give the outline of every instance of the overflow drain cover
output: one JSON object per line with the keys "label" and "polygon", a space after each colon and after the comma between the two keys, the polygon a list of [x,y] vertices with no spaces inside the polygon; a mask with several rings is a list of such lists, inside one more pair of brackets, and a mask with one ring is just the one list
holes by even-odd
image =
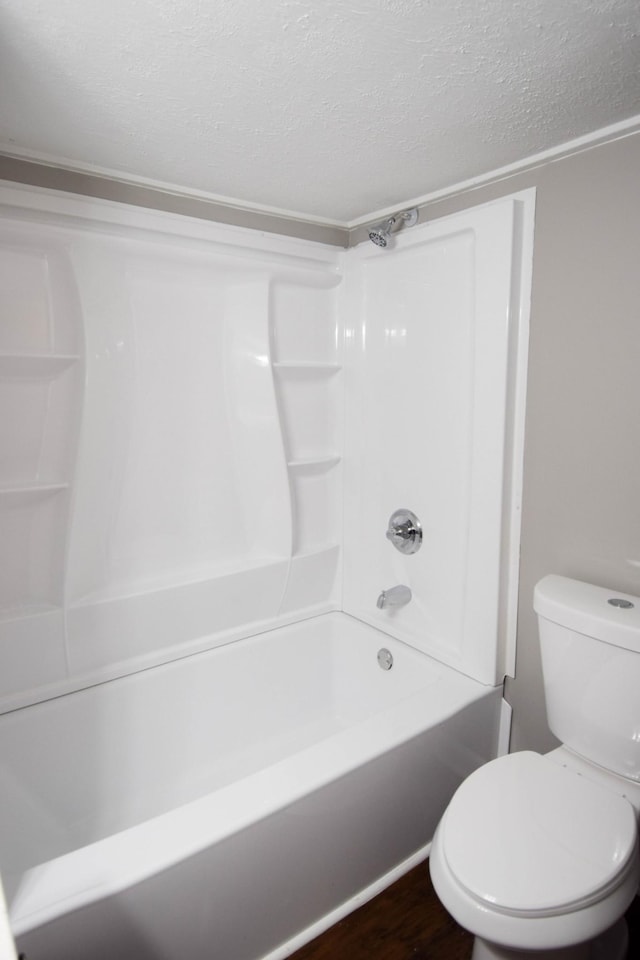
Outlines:
{"label": "overflow drain cover", "polygon": [[386,648],[381,648],[377,654],[377,658],[379,666],[384,670],[387,671],[391,669],[393,665],[393,656],[390,651]]}

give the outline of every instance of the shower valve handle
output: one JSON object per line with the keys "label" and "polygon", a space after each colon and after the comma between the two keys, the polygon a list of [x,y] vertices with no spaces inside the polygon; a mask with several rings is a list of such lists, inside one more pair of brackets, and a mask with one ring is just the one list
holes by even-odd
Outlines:
{"label": "shower valve handle", "polygon": [[386,533],[386,538],[392,541],[397,538],[404,540],[414,540],[417,532],[410,520],[406,520],[405,522],[399,523],[392,528],[388,529]]}
{"label": "shower valve handle", "polygon": [[399,509],[392,514],[386,534],[387,539],[402,553],[408,555],[415,553],[420,547],[422,543],[422,530],[421,525],[417,517],[413,512],[406,509]]}

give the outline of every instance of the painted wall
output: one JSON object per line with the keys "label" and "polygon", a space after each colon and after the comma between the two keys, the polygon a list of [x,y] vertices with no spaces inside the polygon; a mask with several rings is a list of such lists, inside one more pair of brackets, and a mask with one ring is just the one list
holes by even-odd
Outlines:
{"label": "painted wall", "polygon": [[507,683],[507,696],[514,707],[512,749],[549,749],[556,743],[546,724],[536,620],[532,608],[532,591],[537,579],[550,572],[565,575],[640,595],[640,289],[640,135],[636,134],[432,205],[421,211],[421,220],[436,218],[534,185],[537,196],[525,450],[517,666],[516,679]]}

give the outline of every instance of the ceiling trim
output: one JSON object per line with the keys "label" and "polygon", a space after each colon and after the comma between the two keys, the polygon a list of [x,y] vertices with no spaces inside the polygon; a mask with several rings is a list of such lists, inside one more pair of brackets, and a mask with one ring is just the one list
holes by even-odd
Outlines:
{"label": "ceiling trim", "polygon": [[352,232],[363,226],[382,219],[406,208],[421,207],[435,201],[450,197],[537,167],[546,163],[561,159],[601,145],[607,142],[633,135],[640,130],[640,114],[628,119],[597,130],[582,136],[467,180],[405,201],[401,203],[382,208],[374,212],[347,222],[346,227]]}
{"label": "ceiling trim", "polygon": [[3,150],[0,143],[0,179],[36,187],[51,189],[123,203],[272,233],[344,247],[348,245],[348,230],[346,224],[297,214],[256,204],[250,204],[140,178],[106,173],[97,168],[80,169],[63,162],[57,163],[12,151]]}
{"label": "ceiling trim", "polygon": [[15,146],[5,141],[0,141],[0,155],[44,165],[72,173],[84,174],[129,185],[135,185],[179,196],[198,199],[227,206],[238,209],[323,225],[343,228],[347,225],[344,221],[312,215],[273,206],[250,202],[218,194],[185,187],[172,183],[132,174],[129,175],[114,169],[81,162],[73,162],[67,159],[25,148],[16,150]]}
{"label": "ceiling trim", "polygon": [[362,239],[361,228],[404,208],[425,206],[432,202],[457,195],[505,178],[636,133],[640,130],[640,114],[619,122],[465,181],[383,208],[349,221],[335,221],[268,206],[250,203],[136,176],[125,176],[114,171],[87,164],[73,164],[64,160],[27,150],[17,151],[9,144],[0,144],[0,179],[148,208],[343,247],[354,245]]}

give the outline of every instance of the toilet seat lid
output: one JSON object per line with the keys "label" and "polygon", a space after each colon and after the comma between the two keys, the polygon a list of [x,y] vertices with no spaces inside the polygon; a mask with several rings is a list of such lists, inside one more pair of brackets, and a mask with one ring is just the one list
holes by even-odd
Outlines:
{"label": "toilet seat lid", "polygon": [[537,753],[523,752],[501,757],[478,769],[463,783],[454,796],[442,821],[442,848],[448,865],[456,879],[473,897],[500,911],[522,915],[547,915],[564,912],[569,905],[588,905],[618,885],[631,858],[636,855],[636,825],[633,807],[624,798]]}

